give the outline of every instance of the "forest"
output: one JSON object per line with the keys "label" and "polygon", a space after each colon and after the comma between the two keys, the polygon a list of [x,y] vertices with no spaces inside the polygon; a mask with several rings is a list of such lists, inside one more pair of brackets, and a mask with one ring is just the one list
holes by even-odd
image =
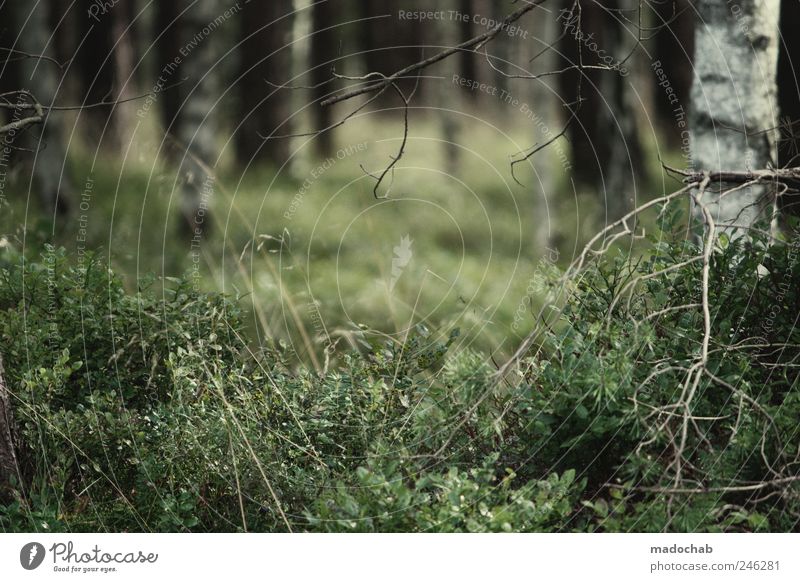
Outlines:
{"label": "forest", "polygon": [[800,81],[800,1],[790,0],[50,0],[0,1],[0,532],[797,532],[800,528]]}

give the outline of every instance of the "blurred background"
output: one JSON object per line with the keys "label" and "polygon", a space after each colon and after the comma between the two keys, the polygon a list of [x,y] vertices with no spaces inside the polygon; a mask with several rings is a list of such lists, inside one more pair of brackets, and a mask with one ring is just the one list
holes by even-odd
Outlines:
{"label": "blurred background", "polygon": [[[592,234],[639,203],[677,188],[660,165],[691,166],[685,116],[692,76],[694,9],[689,1],[547,2],[477,50],[461,51],[401,82],[396,90],[321,106],[323,100],[361,82],[366,73],[389,74],[486,32],[520,5],[509,1],[337,0],[177,0],[33,0],[0,3],[0,91],[6,98],[3,124],[18,114],[8,96],[24,88],[46,107],[44,123],[19,131],[3,148],[0,189],[2,251],[37,259],[48,245],[62,246],[79,262],[90,252],[103,257],[133,292],[154,274],[161,283],[183,276],[196,291],[222,291],[239,299],[251,314],[254,342],[276,339],[289,343],[302,361],[321,368],[325,351],[357,345],[369,336],[400,335],[419,324],[445,334],[460,327],[461,340],[501,357],[512,351],[531,328],[550,281]],[[796,34],[782,37],[780,82],[782,115],[800,119],[797,83],[788,60],[799,50]],[[800,2],[783,2],[785,27],[798,23]],[[780,155],[793,156],[794,136],[787,136]],[[611,68],[575,70],[576,63]]]}

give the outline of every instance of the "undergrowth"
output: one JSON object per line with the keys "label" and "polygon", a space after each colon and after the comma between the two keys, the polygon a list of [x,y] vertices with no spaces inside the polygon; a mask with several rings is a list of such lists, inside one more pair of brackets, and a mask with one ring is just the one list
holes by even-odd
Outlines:
{"label": "undergrowth", "polygon": [[[18,430],[22,477],[0,506],[0,528],[6,531],[494,531],[792,531],[800,516],[799,347],[800,269],[797,245],[725,240],[713,253],[709,291],[714,330],[707,375],[699,384],[687,418],[670,406],[679,400],[686,369],[696,360],[703,333],[702,312],[685,306],[700,303],[700,263],[682,264],[698,247],[676,235],[669,243],[654,239],[650,253],[635,261],[618,254],[591,264],[575,283],[557,322],[542,329],[542,339],[506,378],[498,378],[491,360],[467,348],[455,349],[455,330],[445,342],[420,325],[404,342],[369,343],[360,350],[337,354],[327,372],[319,374],[300,367],[281,343],[253,346],[245,331],[245,315],[228,296],[195,292],[187,280],[168,280],[165,293],[155,294],[144,282],[135,294],[126,293],[119,278],[92,255],[76,266],[62,250],[50,249],[34,263],[5,250],[0,277],[0,345]],[[626,288],[628,282],[672,265],[677,267]],[[675,454],[686,459],[676,487]],[[681,421],[692,423],[677,452]]]}

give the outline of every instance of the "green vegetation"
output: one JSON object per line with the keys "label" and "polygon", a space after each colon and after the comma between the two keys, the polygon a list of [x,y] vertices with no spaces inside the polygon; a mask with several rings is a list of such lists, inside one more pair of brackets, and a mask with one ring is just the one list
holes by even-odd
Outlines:
{"label": "green vegetation", "polygon": [[[485,121],[470,128],[470,135],[482,146],[478,152],[461,148],[458,168],[448,175],[438,127],[423,118],[411,127],[411,144],[393,182],[390,200],[376,200],[372,193],[373,181],[357,167],[381,168],[395,151],[401,126],[357,120],[341,129],[337,150],[347,154],[319,173],[323,162],[302,147],[290,165],[277,172],[264,166],[240,169],[224,157],[212,188],[205,224],[211,231],[196,249],[178,219],[180,185],[183,179],[167,156],[173,149],[147,133],[134,143],[124,162],[93,156],[77,142],[70,162],[75,201],[70,216],[43,217],[24,189],[28,182],[12,184],[0,220],[0,232],[7,233],[10,243],[35,258],[47,243],[64,248],[72,257],[89,248],[99,254],[123,279],[126,290],[135,292],[148,272],[160,277],[187,277],[206,291],[219,291],[241,300],[250,315],[244,323],[250,335],[284,340],[307,366],[322,367],[324,345],[334,342],[354,344],[351,336],[363,326],[402,338],[411,321],[438,330],[461,328],[461,343],[504,359],[533,327],[533,314],[541,305],[541,275],[567,259],[603,224],[602,198],[593,194],[573,195],[566,177],[560,176],[556,150],[542,153],[541,162],[555,178],[549,183],[526,167],[516,168],[523,187],[510,179],[508,155],[528,144],[527,125],[507,134]],[[394,250],[408,236],[413,256],[391,287]],[[642,192],[659,193],[675,181],[642,184]]]}
{"label": "green vegetation", "polygon": [[[247,337],[247,312],[234,297],[194,290],[189,279],[140,280],[133,292],[91,253],[77,266],[64,251],[48,248],[37,262],[24,261],[10,245],[3,249],[0,329],[6,374],[20,432],[25,483],[11,503],[0,507],[0,528],[7,531],[279,531],[287,529],[313,531],[790,531],[799,514],[797,419],[800,415],[796,351],[800,298],[785,291],[800,288],[800,264],[797,247],[760,241],[724,243],[712,254],[709,291],[713,331],[705,373],[688,401],[685,390],[686,371],[699,357],[703,335],[702,311],[680,307],[701,302],[701,263],[683,261],[699,250],[680,236],[675,216],[638,259],[615,254],[590,265],[576,282],[557,322],[543,328],[543,337],[514,373],[498,382],[489,358],[460,342],[455,328],[438,334],[421,325],[400,338],[357,333],[356,349],[339,348],[321,374],[301,366],[283,341],[256,344]],[[702,492],[669,492],[679,458],[683,480]],[[636,284],[630,300],[622,294],[631,278],[675,266]]]}

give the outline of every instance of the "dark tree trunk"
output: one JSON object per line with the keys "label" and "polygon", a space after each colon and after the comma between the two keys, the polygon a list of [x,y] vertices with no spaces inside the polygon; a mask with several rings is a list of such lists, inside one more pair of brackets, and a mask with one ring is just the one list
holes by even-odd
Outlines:
{"label": "dark tree trunk", "polygon": [[[458,24],[460,32],[458,42],[462,43],[474,37],[475,33],[471,17],[474,12],[474,0],[459,0],[459,12],[470,17],[460,20]],[[459,75],[463,78],[472,80],[477,78],[476,54],[471,51],[462,51],[459,55]],[[477,94],[468,90],[465,94],[472,97]]]}
{"label": "dark tree trunk", "polygon": [[[618,219],[632,204],[633,183],[642,167],[642,152],[634,115],[635,107],[629,91],[630,78],[615,70],[586,70],[582,72],[572,71],[559,75],[559,90],[564,103],[573,103],[580,97],[582,103],[568,131],[572,149],[573,175],[579,187],[597,191],[603,195],[607,213],[606,220]],[[561,43],[561,50],[565,57],[562,66],[572,66],[581,62],[585,65],[605,65],[586,45],[587,41],[601,49],[617,63],[627,55],[623,36],[624,28],[618,19],[619,0],[612,0],[601,5],[594,3],[583,3],[580,30],[575,23],[567,28]],[[632,60],[623,65],[631,75]],[[580,96],[577,92],[579,77],[581,81]]]}
{"label": "dark tree trunk", "polygon": [[[780,116],[781,134],[779,142],[778,162],[781,167],[788,167],[800,164],[800,73],[800,37],[795,30],[800,18],[800,0],[785,0],[781,3],[778,72],[778,101]],[[800,216],[800,194],[788,194],[779,199],[782,212]]]}
{"label": "dark tree trunk", "polygon": [[[367,72],[378,72],[389,75],[419,60],[424,56],[432,54],[430,50],[424,51],[425,37],[424,32],[429,23],[399,18],[399,10],[408,11],[429,9],[430,4],[425,5],[419,0],[387,0],[382,2],[362,2],[360,16],[363,20],[360,27],[361,50]],[[394,91],[386,91],[378,101],[382,107],[397,107],[403,105]],[[407,95],[415,85],[415,79],[406,79],[397,84]],[[421,84],[415,98],[416,102],[424,101],[424,84]]]}
{"label": "dark tree trunk", "polygon": [[[17,90],[21,87],[19,80],[21,76],[20,69],[20,62],[11,52],[1,51],[2,62],[0,62],[0,93],[8,93]],[[11,26],[7,25],[0,25],[0,46],[10,48],[14,46],[17,41],[17,32],[15,26]],[[14,8],[11,4],[5,2],[0,4],[0,22],[5,23],[14,23],[16,18]],[[0,112],[0,125],[10,121],[13,113],[9,110],[3,108]]]}
{"label": "dark tree trunk", "polygon": [[800,20],[800,0],[784,0],[781,4],[780,27],[781,33],[778,66],[778,100],[783,129],[779,152],[779,162],[782,167],[792,163],[797,164],[800,149],[800,125],[800,69],[800,38],[795,29]]}
{"label": "dark tree trunk", "polygon": [[[688,111],[688,106],[692,81],[692,63],[694,48],[694,23],[695,15],[688,0],[676,0],[672,2],[654,3],[656,14],[654,25],[658,30],[655,34],[655,58],[660,64],[677,98],[677,103],[671,103],[664,92],[664,87],[655,86],[655,110],[657,114],[660,128],[670,147],[679,148],[682,142],[681,134],[683,130],[676,123],[674,110],[679,105]],[[650,76],[656,84],[661,82],[656,74]]]}
{"label": "dark tree trunk", "polygon": [[[76,44],[75,29],[79,15],[78,10],[73,6],[70,10],[71,0],[49,0],[50,11],[49,12],[49,26],[53,33],[53,37],[52,41],[54,58],[62,63],[66,63],[74,54]],[[85,13],[81,16],[85,17]]]}
{"label": "dark tree trunk", "polygon": [[[593,186],[600,182],[602,168],[606,165],[606,148],[598,148],[599,143],[597,139],[603,129],[598,109],[605,106],[599,91],[601,75],[606,73],[602,71],[588,70],[582,73],[574,70],[558,75],[559,88],[561,99],[564,103],[574,103],[579,96],[577,92],[580,80],[580,96],[583,101],[569,130],[575,180],[582,186]],[[584,64],[594,64],[595,60],[575,37],[576,28],[569,28],[560,41],[560,49],[564,57],[563,67],[575,66],[583,59]],[[582,3],[581,20],[581,32],[586,35],[595,35],[598,45],[605,44],[603,32],[604,26],[603,10],[593,3]],[[561,3],[569,7],[571,2]]]}
{"label": "dark tree trunk", "polygon": [[254,159],[280,166],[289,158],[289,139],[263,139],[259,136],[277,136],[291,134],[291,125],[287,121],[291,113],[291,89],[276,89],[265,81],[278,85],[287,83],[291,77],[291,49],[292,15],[293,9],[291,0],[272,0],[260,2],[251,2],[242,6],[240,51],[242,74],[238,81],[241,125],[237,130],[236,139],[238,158],[242,164],[248,164]]}
{"label": "dark tree trunk", "polygon": [[[519,39],[512,39],[506,34],[499,34],[488,47],[490,55],[497,59],[495,66],[499,71],[493,70],[493,84],[500,90],[508,91],[509,87],[509,81],[508,76],[502,73],[511,70],[508,62],[512,61],[511,50],[514,42],[519,42]],[[491,18],[495,21],[502,21],[509,11],[513,6],[509,3],[504,1],[500,2],[490,2]]]}
{"label": "dark tree trunk", "polygon": [[171,72],[165,80],[169,88],[159,93],[158,98],[160,118],[164,128],[171,128],[177,123],[181,105],[184,95],[183,86],[177,83],[182,77],[180,63],[175,64],[175,59],[180,56],[181,40],[180,3],[173,1],[156,2],[156,8],[154,38],[157,65],[154,78],[158,78],[164,71],[164,67],[169,66]]}
{"label": "dark tree trunk", "polygon": [[[70,88],[77,89],[79,100],[92,104],[128,99],[135,95],[133,75],[137,60],[134,21],[136,5],[135,0],[117,0],[113,6],[104,11],[98,9],[99,4],[91,0],[82,0],[66,17],[56,35],[56,40],[78,24],[79,34],[75,48],[75,65],[70,70],[78,69],[79,84],[69,83]],[[121,155],[127,146],[129,129],[134,123],[136,104],[129,103],[116,106],[93,107],[80,111],[81,118],[84,122],[83,127],[103,151]],[[50,0],[62,9],[62,0]],[[64,40],[65,50],[69,44]]]}
{"label": "dark tree trunk", "polygon": [[[52,56],[60,63],[67,63],[75,56],[78,44],[81,40],[77,33],[79,26],[79,19],[86,19],[86,14],[71,0],[49,0],[49,26],[53,34],[51,43],[53,52]],[[59,89],[59,100],[64,103],[76,104],[81,102],[83,96],[81,92],[82,83],[78,75],[71,70],[72,74],[68,74],[63,80]]]}
{"label": "dark tree trunk", "polygon": [[[74,65],[69,69],[77,72],[80,79],[79,85],[82,91],[80,99],[88,103],[96,103],[113,100],[114,90],[114,60],[112,56],[112,21],[114,8],[105,13],[97,13],[94,18],[86,16],[94,4],[94,0],[81,0],[78,5],[78,13],[80,47],[76,52]],[[84,129],[92,139],[98,142],[102,139],[111,111],[111,107],[93,107],[80,112],[81,119],[85,121]]]}
{"label": "dark tree trunk", "polygon": [[[322,107],[318,104],[335,88],[334,82],[328,82],[332,77],[333,62],[339,55],[335,28],[336,20],[336,12],[333,2],[329,1],[315,4],[312,9],[312,32],[310,54],[311,81],[313,102],[312,107],[314,130],[321,131],[331,126],[332,118],[332,109],[328,107]],[[320,156],[327,157],[333,152],[333,135],[331,131],[324,131],[315,138],[315,149]]]}
{"label": "dark tree trunk", "polygon": [[12,480],[16,482],[18,487],[21,482],[21,474],[16,453],[16,434],[10,398],[4,380],[2,360],[0,356],[0,500],[4,499],[12,488]]}
{"label": "dark tree trunk", "polygon": [[[31,189],[40,200],[43,208],[50,216],[67,211],[71,190],[66,170],[66,157],[62,121],[58,113],[47,112],[39,130],[26,135],[22,145],[34,151],[31,174]],[[52,58],[49,5],[43,2],[32,5],[14,7],[16,29],[20,32],[14,48],[35,55],[41,54]],[[19,62],[19,88],[28,89],[40,103],[47,105],[55,102],[62,73],[55,63],[35,58],[26,58]]]}

